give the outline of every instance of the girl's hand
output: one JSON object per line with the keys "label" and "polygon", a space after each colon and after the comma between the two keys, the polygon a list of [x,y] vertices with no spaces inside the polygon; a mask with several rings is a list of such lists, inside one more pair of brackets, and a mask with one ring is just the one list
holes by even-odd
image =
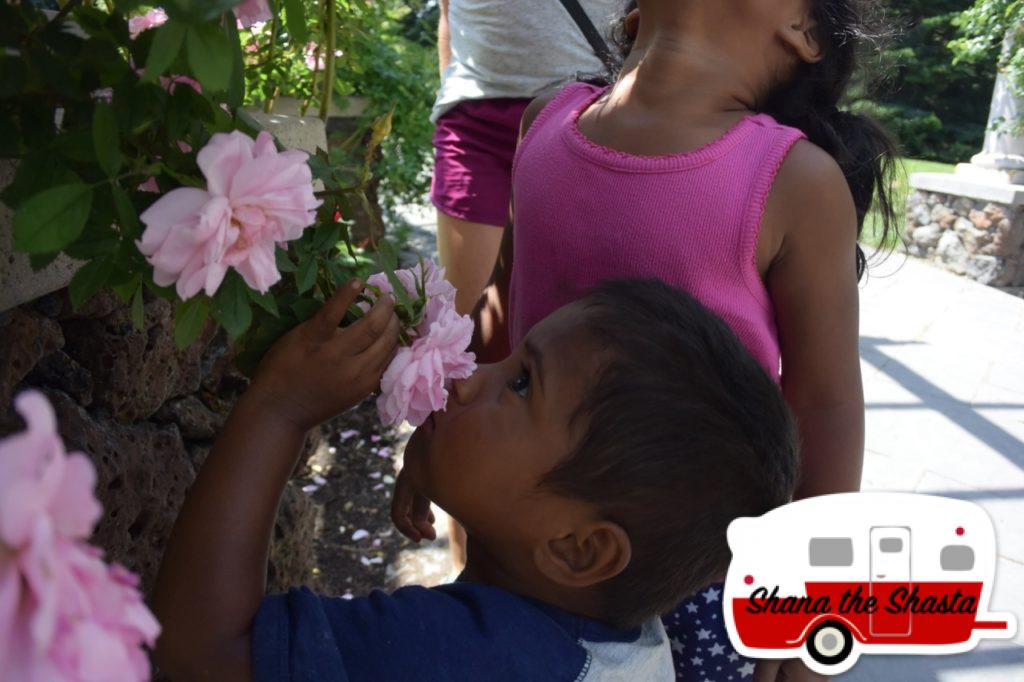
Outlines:
{"label": "girl's hand", "polygon": [[363,281],[352,279],[335,293],[315,316],[293,329],[274,344],[262,360],[247,394],[250,400],[259,400],[268,416],[283,420],[303,430],[307,430],[356,405],[379,386],[382,375],[397,351],[400,323],[393,311],[394,303],[389,296],[382,297],[366,315],[347,327],[339,328],[341,321],[364,287]]}

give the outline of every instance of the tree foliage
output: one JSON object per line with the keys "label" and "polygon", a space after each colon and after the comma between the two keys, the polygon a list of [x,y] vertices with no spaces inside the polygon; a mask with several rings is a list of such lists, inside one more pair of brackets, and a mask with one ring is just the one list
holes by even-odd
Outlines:
{"label": "tree foliage", "polygon": [[[361,122],[363,131],[378,117],[393,111],[391,133],[382,144],[380,158],[375,161],[375,175],[381,180],[383,199],[389,204],[419,200],[428,190],[433,128],[429,116],[438,84],[436,56],[436,15],[430,12],[426,0],[332,0],[329,4],[311,0],[280,0],[286,15],[241,34],[246,56],[246,104],[260,105],[270,112],[280,97],[298,98],[304,113],[316,114],[321,108],[325,85],[324,69],[333,70],[330,92],[336,101],[352,96],[367,98],[368,105]],[[326,40],[325,11],[332,14],[332,40]]]}
{"label": "tree foliage", "polygon": [[994,57],[981,55],[974,61],[955,60],[948,43],[958,37],[957,21],[971,0],[894,0],[880,5],[881,22],[890,35],[876,56],[864,64],[873,80],[861,82],[855,87],[852,108],[876,116],[898,139],[904,154],[911,157],[946,161],[965,160],[981,149],[991,97],[995,71]]}
{"label": "tree foliage", "polygon": [[[962,35],[949,44],[960,60],[972,63],[988,61],[998,55],[998,67],[1009,75],[1010,82],[1017,92],[1024,95],[1024,0],[976,0],[973,5],[960,15],[955,22]],[[1024,129],[1024,119],[1012,122],[1005,122],[1019,131]]]}

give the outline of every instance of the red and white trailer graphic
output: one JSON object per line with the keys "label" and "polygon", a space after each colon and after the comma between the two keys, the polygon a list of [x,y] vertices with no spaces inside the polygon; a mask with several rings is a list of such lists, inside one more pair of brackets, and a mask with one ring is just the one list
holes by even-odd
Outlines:
{"label": "red and white trailer graphic", "polygon": [[861,654],[948,654],[969,651],[983,638],[1011,638],[1017,630],[1014,615],[988,613],[997,556],[993,524],[983,508],[966,501],[923,495],[896,493],[853,493],[818,497],[792,503],[757,518],[739,518],[729,526],[728,539],[733,555],[725,586],[725,619],[731,641],[740,654],[755,658],[801,658],[814,671],[828,675],[847,671]]}

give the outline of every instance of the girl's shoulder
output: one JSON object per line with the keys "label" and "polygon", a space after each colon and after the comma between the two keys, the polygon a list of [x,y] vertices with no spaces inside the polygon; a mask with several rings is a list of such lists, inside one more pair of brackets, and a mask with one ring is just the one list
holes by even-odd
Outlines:
{"label": "girl's shoulder", "polygon": [[753,114],[746,121],[776,136],[786,138],[791,140],[791,144],[795,144],[797,140],[807,140],[807,135],[798,128],[778,122],[771,114],[761,112]]}
{"label": "girl's shoulder", "polygon": [[525,136],[527,132],[540,117],[542,113],[547,113],[588,100],[607,90],[609,86],[601,86],[585,82],[573,82],[564,86],[550,89],[534,98],[524,111],[521,123],[521,136]]}

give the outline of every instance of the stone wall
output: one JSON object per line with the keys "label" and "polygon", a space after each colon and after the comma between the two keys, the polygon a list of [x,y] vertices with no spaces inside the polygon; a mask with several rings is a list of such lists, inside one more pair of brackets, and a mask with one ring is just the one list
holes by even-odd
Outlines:
{"label": "stone wall", "polygon": [[908,197],[906,209],[907,227],[904,237],[909,253],[927,259],[957,274],[965,275],[984,284],[1000,287],[1024,286],[1024,206],[1016,206],[921,190],[912,190]]}
{"label": "stone wall", "polygon": [[[170,303],[153,297],[145,302],[145,329],[134,329],[129,308],[112,294],[100,294],[77,313],[72,312],[66,288],[0,313],[0,437],[24,427],[11,405],[13,395],[28,387],[42,388],[55,408],[60,431],[69,450],[81,450],[91,457],[98,471],[97,495],[105,510],[92,541],[106,551],[107,559],[121,562],[141,576],[144,590],[149,592],[179,508],[224,419],[249,381],[232,366],[231,353],[222,332],[214,333],[212,324],[196,343],[184,350],[176,350],[172,337],[173,311]],[[302,492],[289,484],[279,511],[268,575],[271,591],[299,584],[315,584],[312,571],[315,561],[313,545],[316,510]],[[319,433],[306,442],[309,452],[317,444]]]}

